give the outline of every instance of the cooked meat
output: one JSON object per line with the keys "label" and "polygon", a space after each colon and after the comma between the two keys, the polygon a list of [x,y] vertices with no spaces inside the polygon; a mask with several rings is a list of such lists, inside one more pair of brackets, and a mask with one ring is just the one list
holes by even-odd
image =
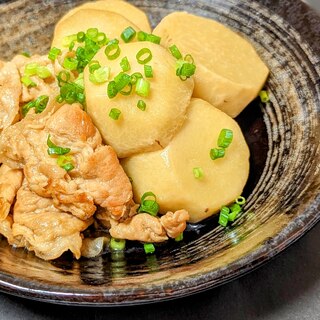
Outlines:
{"label": "cooked meat", "polygon": [[20,75],[17,68],[14,63],[10,62],[5,63],[1,63],[0,66],[0,134],[6,128],[19,119],[19,101],[21,94],[22,86],[20,80]]}
{"label": "cooked meat", "polygon": [[[81,219],[87,219],[94,214],[97,204],[107,209],[115,220],[129,214],[132,204],[132,188],[129,180],[119,163],[116,155],[112,148],[107,146],[102,146],[101,136],[88,115],[77,105],[64,105],[52,115],[46,117],[36,118],[28,117],[4,131],[0,139],[0,160],[13,167],[24,168],[24,173],[29,184],[30,189],[43,197],[53,197],[55,207],[64,211],[69,212]],[[53,144],[71,149],[69,154],[73,160],[75,168],[68,172],[58,166],[56,157],[49,156],[47,152],[47,139],[50,133]]]}
{"label": "cooked meat", "polygon": [[185,210],[179,210],[174,212],[167,212],[165,215],[161,216],[160,221],[162,225],[166,231],[167,235],[171,238],[175,238],[184,231],[186,227],[186,223],[189,219],[189,215],[187,211]]}
{"label": "cooked meat", "polygon": [[141,241],[146,242],[162,242],[168,239],[165,230],[161,224],[160,219],[149,214],[145,213],[140,213],[130,218],[123,222],[119,222],[112,219],[110,219],[111,227],[109,231],[111,236],[118,239],[124,239]]}
{"label": "cooked meat", "polygon": [[51,76],[42,80],[38,75],[30,76],[30,79],[37,85],[29,88],[23,85],[22,88],[22,94],[19,102],[25,103],[34,100],[40,96],[45,95],[49,96],[53,101],[59,93],[59,88],[56,80],[54,74],[54,66],[52,62],[47,55],[42,56],[38,55],[35,55],[29,58],[22,55],[18,55],[13,58],[12,63],[14,63],[19,70],[21,76],[23,77],[26,65],[32,63],[36,63],[47,68],[51,72]]}
{"label": "cooked meat", "polygon": [[0,168],[0,221],[5,220],[9,214],[11,206],[15,198],[16,194],[22,183],[23,175],[21,170],[13,169],[3,164]]}
{"label": "cooked meat", "polygon": [[89,219],[85,221],[79,219],[72,215],[60,210],[55,207],[52,199],[48,198],[44,198],[31,191],[28,187],[26,178],[23,185],[18,191],[17,198],[14,208],[14,222],[12,226],[12,230],[13,236],[21,241],[25,240],[27,249],[34,252],[37,256],[43,259],[48,260],[58,258],[65,251],[70,250],[76,258],[80,258],[81,254],[82,238],[80,233],[86,229],[91,224],[93,220]]}

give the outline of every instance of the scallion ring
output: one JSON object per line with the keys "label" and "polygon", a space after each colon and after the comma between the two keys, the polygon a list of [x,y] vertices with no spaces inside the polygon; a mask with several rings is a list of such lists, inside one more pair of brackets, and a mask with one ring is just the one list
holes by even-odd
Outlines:
{"label": "scallion ring", "polygon": [[218,139],[218,146],[221,148],[228,148],[231,143],[233,139],[233,131],[229,129],[222,129],[220,132]]}
{"label": "scallion ring", "polygon": [[136,58],[139,64],[145,64],[152,60],[152,53],[150,49],[148,48],[143,48],[136,54]]}
{"label": "scallion ring", "polygon": [[114,60],[118,58],[121,52],[120,48],[118,44],[119,43],[110,43],[112,44],[108,44],[105,49],[105,54],[109,60]]}

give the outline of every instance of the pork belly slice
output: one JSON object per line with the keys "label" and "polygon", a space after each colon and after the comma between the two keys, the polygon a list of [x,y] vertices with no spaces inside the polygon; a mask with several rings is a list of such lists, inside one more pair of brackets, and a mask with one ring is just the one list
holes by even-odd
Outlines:
{"label": "pork belly slice", "polygon": [[41,197],[29,189],[26,178],[18,192],[17,199],[14,208],[12,230],[12,234],[17,242],[24,243],[29,251],[34,251],[37,256],[45,260],[50,260],[58,258],[65,252],[70,250],[77,259],[81,256],[82,237],[81,232],[85,230],[94,220],[90,219],[83,221],[72,215],[62,211],[54,206],[53,199]]}

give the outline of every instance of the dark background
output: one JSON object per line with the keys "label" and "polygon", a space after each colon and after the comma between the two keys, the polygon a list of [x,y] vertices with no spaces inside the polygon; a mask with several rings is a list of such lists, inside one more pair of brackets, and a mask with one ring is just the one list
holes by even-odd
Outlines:
{"label": "dark background", "polygon": [[[320,320],[320,223],[301,239],[279,256],[257,270],[241,278],[223,286],[194,296],[162,303],[130,307],[104,308],[90,308],[53,305],[19,298],[0,293],[0,319],[8,320],[69,319],[84,320],[115,319],[142,320],[149,319],[156,320],[171,319],[180,320],[196,319],[207,320],[211,319],[238,320],[248,320],[252,319],[271,320]],[[320,0],[309,0],[308,2],[320,11]]]}

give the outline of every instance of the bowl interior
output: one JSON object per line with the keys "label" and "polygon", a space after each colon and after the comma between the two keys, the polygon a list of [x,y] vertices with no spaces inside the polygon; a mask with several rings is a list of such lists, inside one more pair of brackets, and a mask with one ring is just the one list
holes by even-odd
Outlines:
{"label": "bowl interior", "polygon": [[[237,118],[251,151],[251,172],[244,193],[248,200],[242,215],[228,228],[219,227],[215,217],[195,225],[189,225],[183,242],[179,244],[171,243],[158,248],[156,255],[146,256],[138,245],[134,245],[124,254],[108,254],[92,259],[73,260],[67,255],[52,262],[43,261],[23,250],[10,248],[3,239],[0,248],[0,289],[17,295],[59,303],[108,305],[141,303],[179,297],[221,284],[248,271],[277,254],[312,227],[319,219],[319,134],[319,78],[319,51],[315,51],[294,27],[257,1],[216,0],[208,1],[149,1],[137,0],[132,2],[147,12],[154,27],[168,13],[177,10],[184,10],[219,21],[249,39],[272,72],[266,86],[270,94],[271,102],[261,106],[258,100],[253,101]],[[54,1],[38,0],[31,3],[19,0],[0,4],[0,59],[8,59],[25,50],[35,53],[46,54],[50,45],[54,24],[68,9],[84,1]]]}

